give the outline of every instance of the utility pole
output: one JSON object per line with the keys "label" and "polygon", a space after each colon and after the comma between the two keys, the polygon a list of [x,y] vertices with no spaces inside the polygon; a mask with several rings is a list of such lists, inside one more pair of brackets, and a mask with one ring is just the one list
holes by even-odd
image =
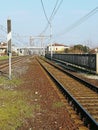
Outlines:
{"label": "utility pole", "polygon": [[52,59],[53,54],[52,49],[52,26],[50,22],[50,37],[51,49],[51,61]]}
{"label": "utility pole", "polygon": [[[34,46],[34,39],[31,35],[30,38],[30,46]],[[33,44],[32,45],[32,43],[33,43]]]}
{"label": "utility pole", "polygon": [[11,57],[12,53],[11,48],[11,40],[12,36],[11,31],[11,20],[9,18],[7,21],[7,51],[9,58],[9,78],[11,81]]}
{"label": "utility pole", "polygon": [[42,36],[41,41],[42,53],[40,54],[44,55],[44,48],[45,50],[43,42],[43,38]]}

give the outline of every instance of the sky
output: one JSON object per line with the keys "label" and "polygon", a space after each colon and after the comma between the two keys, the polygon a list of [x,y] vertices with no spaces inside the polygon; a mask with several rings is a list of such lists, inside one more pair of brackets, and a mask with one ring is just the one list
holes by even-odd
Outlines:
{"label": "sky", "polygon": [[[7,28],[7,19],[11,19],[12,33],[12,39],[13,43],[17,46],[28,46],[30,43],[30,36],[35,37],[40,35],[41,34],[44,36],[49,36],[43,40],[45,41],[43,41],[45,45],[49,44],[51,42],[55,43],[53,42],[64,44],[68,46],[72,46],[76,44],[81,44],[92,47],[98,47],[98,13],[97,9],[95,14],[94,14],[77,26],[71,26],[98,6],[98,0],[63,0],[59,8],[51,21],[47,21],[47,18],[49,19],[52,13],[54,8],[57,1],[57,0],[43,0],[43,3],[44,7],[47,17],[46,19],[42,6],[41,1],[42,0],[2,0],[4,1],[0,1],[0,39],[1,41],[6,40],[7,35],[5,31],[3,30]],[[36,44],[40,44],[40,40],[36,38],[35,40]],[[49,25],[47,29],[44,33],[42,33],[48,23],[49,23]],[[58,5],[59,4],[61,0],[58,0]],[[51,29],[50,27],[51,24]],[[67,29],[70,28],[69,30]],[[51,39],[50,37],[51,34]]]}

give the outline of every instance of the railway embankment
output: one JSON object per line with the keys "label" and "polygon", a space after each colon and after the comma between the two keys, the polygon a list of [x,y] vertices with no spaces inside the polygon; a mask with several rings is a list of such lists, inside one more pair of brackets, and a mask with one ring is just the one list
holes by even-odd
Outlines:
{"label": "railway embankment", "polygon": [[1,130],[5,129],[10,130],[42,130],[40,129],[49,130],[87,130],[89,129],[85,127],[83,123],[79,118],[79,117],[68,103],[63,96],[56,87],[49,77],[36,60],[36,59],[32,57],[33,58],[25,58],[24,62],[20,63],[19,62],[12,67],[12,76],[13,76],[11,81],[8,80],[8,78],[1,74],[2,80],[0,84],[0,128]]}

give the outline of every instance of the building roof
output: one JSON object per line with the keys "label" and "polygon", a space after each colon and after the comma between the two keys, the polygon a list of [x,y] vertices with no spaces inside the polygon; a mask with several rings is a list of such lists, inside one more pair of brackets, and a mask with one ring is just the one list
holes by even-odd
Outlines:
{"label": "building roof", "polygon": [[92,53],[98,53],[98,47],[92,49],[91,48],[90,53],[94,54]]}
{"label": "building roof", "polygon": [[4,49],[7,48],[7,43],[3,42],[0,42],[0,49]]}
{"label": "building roof", "polygon": [[[52,44],[52,46],[62,46],[66,47],[66,45],[57,43],[53,43],[55,44]],[[49,46],[51,46],[50,44]]]}

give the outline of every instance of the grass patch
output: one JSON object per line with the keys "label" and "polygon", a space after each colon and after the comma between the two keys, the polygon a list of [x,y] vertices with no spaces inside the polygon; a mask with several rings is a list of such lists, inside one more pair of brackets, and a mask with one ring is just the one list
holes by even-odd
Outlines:
{"label": "grass patch", "polygon": [[25,119],[26,118],[31,117],[32,111],[33,113],[32,107],[28,106],[28,104],[24,95],[22,92],[14,91],[0,89],[0,129],[5,130],[15,130],[18,126],[22,126],[21,125]]}
{"label": "grass patch", "polygon": [[0,77],[0,130],[16,130],[17,127],[21,126],[24,122],[26,118],[29,118],[33,116],[34,110],[34,105],[29,104],[27,100],[27,97],[28,91],[20,91],[13,89],[16,87],[20,85],[24,81],[21,81],[21,79],[12,78],[12,80],[10,80],[4,77]]}
{"label": "grass patch", "polygon": [[17,79],[13,77],[12,80],[8,80],[10,79],[4,77],[0,77],[0,86],[4,88],[4,89],[8,89],[6,88],[10,89],[11,87],[11,89],[16,87],[20,85],[21,83],[22,85],[22,80],[21,79]]}
{"label": "grass patch", "polygon": [[55,108],[60,108],[64,106],[64,103],[62,102],[57,102],[53,103],[52,107]]}
{"label": "grass patch", "polygon": [[0,56],[0,60],[3,60],[8,59],[8,56]]}

